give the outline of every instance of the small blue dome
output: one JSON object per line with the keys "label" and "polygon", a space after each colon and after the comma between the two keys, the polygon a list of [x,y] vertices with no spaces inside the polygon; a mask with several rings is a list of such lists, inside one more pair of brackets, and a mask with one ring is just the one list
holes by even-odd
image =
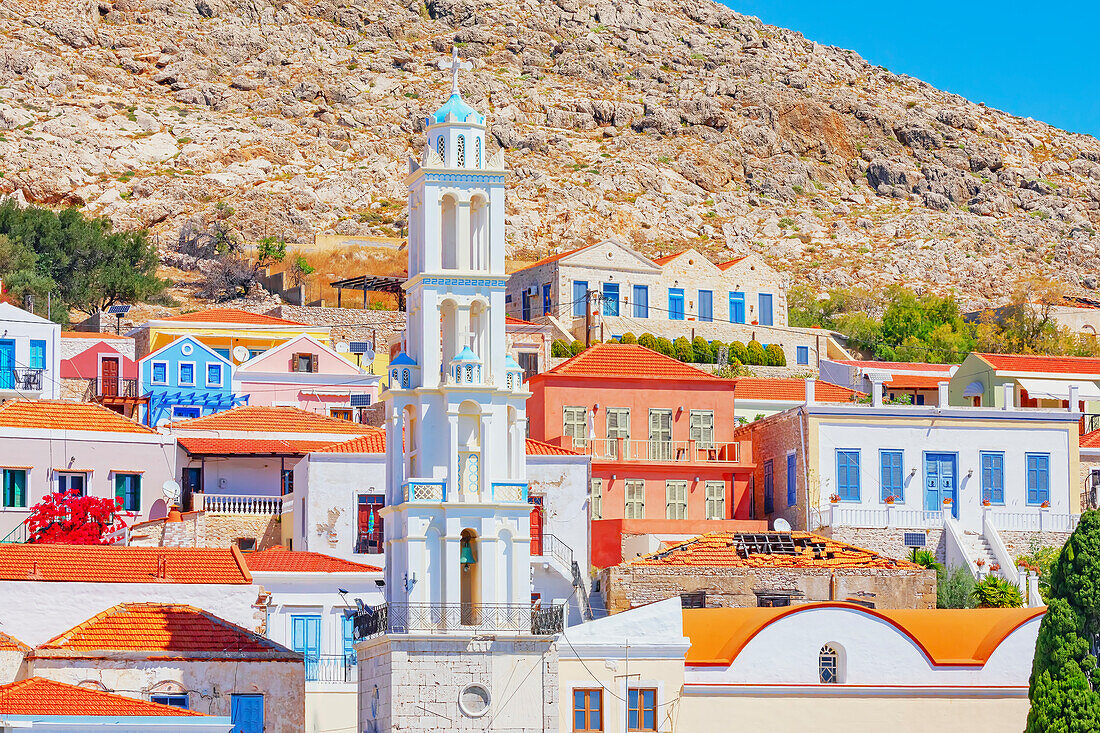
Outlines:
{"label": "small blue dome", "polygon": [[415,366],[416,362],[404,352],[402,350],[390,363],[391,366]]}
{"label": "small blue dome", "polygon": [[505,370],[513,370],[522,371],[522,367],[512,358],[510,354],[506,355],[505,362]]}
{"label": "small blue dome", "polygon": [[465,346],[453,360],[454,361],[465,362],[469,361],[474,362],[479,361],[476,355],[469,346]]}
{"label": "small blue dome", "polygon": [[457,121],[480,125],[484,124],[484,117],[465,102],[459,94],[452,94],[443,106],[427,118],[428,125],[446,123],[452,113]]}

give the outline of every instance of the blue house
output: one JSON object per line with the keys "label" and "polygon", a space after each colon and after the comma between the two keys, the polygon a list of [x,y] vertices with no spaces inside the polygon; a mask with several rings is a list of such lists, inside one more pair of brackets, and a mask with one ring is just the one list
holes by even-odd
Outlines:
{"label": "blue house", "polygon": [[232,364],[230,360],[190,336],[184,336],[139,360],[139,392],[150,399],[141,420],[149,425],[158,425],[172,421],[206,416],[247,402],[247,395],[240,397],[232,393]]}

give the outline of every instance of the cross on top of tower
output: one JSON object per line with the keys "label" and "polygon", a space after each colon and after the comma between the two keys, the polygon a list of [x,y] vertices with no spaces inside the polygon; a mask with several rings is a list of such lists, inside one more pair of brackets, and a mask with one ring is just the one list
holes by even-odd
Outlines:
{"label": "cross on top of tower", "polygon": [[460,70],[472,70],[473,64],[468,61],[461,61],[459,58],[457,47],[452,47],[452,56],[450,60],[442,59],[438,62],[438,67],[442,70],[450,70],[452,77],[451,95],[459,95],[458,78]]}

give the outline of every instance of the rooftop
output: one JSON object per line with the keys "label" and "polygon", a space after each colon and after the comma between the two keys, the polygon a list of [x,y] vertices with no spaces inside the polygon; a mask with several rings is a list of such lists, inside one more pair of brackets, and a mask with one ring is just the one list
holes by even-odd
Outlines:
{"label": "rooftop", "polygon": [[0,633],[0,651],[14,651],[25,652],[30,650],[29,646],[10,635],[4,633]]}
{"label": "rooftop", "polygon": [[573,376],[591,378],[610,378],[647,380],[702,381],[731,385],[729,381],[639,345],[629,344],[604,343],[594,345],[555,367],[532,378],[536,379],[548,376]]}
{"label": "rooftop", "polygon": [[269,455],[302,456],[333,444],[331,440],[296,440],[184,437],[179,437],[178,444],[191,455],[218,456]]}
{"label": "rooftop", "polygon": [[513,273],[537,267],[554,262],[572,254],[576,253],[596,245],[586,245],[545,257],[537,261],[513,271]]}
{"label": "rooftop", "polygon": [[[735,386],[735,398],[740,399],[790,401],[804,401],[806,393],[805,380],[794,378],[762,378],[749,377],[730,380]],[[848,388],[817,380],[815,384],[815,400],[825,402],[850,402],[865,395]]]}
{"label": "rooftop", "polygon": [[217,430],[251,432],[280,433],[361,434],[368,434],[378,429],[373,427],[308,411],[297,407],[285,406],[252,406],[244,405],[203,417],[169,423],[166,427],[172,430]]}
{"label": "rooftop", "polygon": [[838,363],[854,366],[865,369],[888,371],[933,372],[949,374],[958,368],[959,364],[949,364],[906,362],[898,362],[867,360],[851,360]]}
{"label": "rooftop", "polygon": [[720,263],[716,265],[719,269],[724,271],[746,259],[747,255],[739,257]]}
{"label": "rooftop", "polygon": [[251,584],[252,577],[238,549],[109,546],[80,545],[11,544],[0,544],[0,581],[19,581],[125,583],[238,584]]}
{"label": "rooftop", "polygon": [[85,687],[70,685],[38,677],[30,678],[0,686],[0,715],[125,717],[134,716],[205,716],[198,712],[127,697]]}
{"label": "rooftop", "polygon": [[1085,434],[1080,437],[1079,442],[1080,448],[1100,448],[1100,429]]}
{"label": "rooftop", "polygon": [[85,339],[127,340],[133,340],[128,336],[109,332],[87,331],[61,331],[60,335],[62,338]]}
{"label": "rooftop", "polygon": [[264,550],[245,554],[245,561],[253,572],[310,572],[323,573],[346,572],[381,572],[382,568],[375,566],[342,559],[314,552],[294,551],[281,546],[277,546]]}
{"label": "rooftop", "polygon": [[629,561],[629,565],[771,568],[894,568],[915,569],[919,567],[909,562],[886,557],[865,549],[806,532],[763,532],[759,533],[729,532],[710,533],[671,545],[657,552]]}
{"label": "rooftop", "polygon": [[[384,430],[376,428],[374,433],[369,434],[346,441],[327,445],[314,451],[318,453],[384,453],[386,449],[386,435]],[[573,456],[582,455],[577,452],[555,446],[537,440],[526,438],[526,454],[531,455],[554,455]]]}
{"label": "rooftop", "polygon": [[223,324],[271,326],[307,326],[309,325],[262,314],[254,313],[234,308],[214,308],[152,320],[159,321],[190,323],[216,323]]}
{"label": "rooftop", "polygon": [[1100,358],[1088,357],[1046,356],[1032,355],[974,353],[997,370],[1032,373],[1047,375],[1077,374],[1094,375],[1094,378],[1100,378]]}
{"label": "rooftop", "polygon": [[706,666],[728,666],[754,637],[770,624],[789,615],[839,608],[865,615],[892,625],[911,638],[925,653],[935,666],[980,666],[985,664],[993,652],[1005,638],[1024,623],[1043,614],[1046,607],[999,609],[869,609],[860,605],[837,602],[825,602],[785,607],[765,608],[760,607],[691,609],[683,610],[684,633],[692,642],[686,658],[687,665]]}
{"label": "rooftop", "polygon": [[14,399],[0,403],[0,427],[31,429],[84,431],[144,434],[158,434],[153,430],[96,403],[53,400],[36,400]]}
{"label": "rooftop", "polygon": [[286,651],[281,645],[193,606],[155,603],[123,603],[108,609],[39,646],[36,650],[63,650],[79,652],[102,651],[138,651],[218,653]]}
{"label": "rooftop", "polygon": [[902,374],[895,374],[892,379],[887,380],[883,382],[885,387],[897,389],[934,389],[938,388],[940,382],[946,382],[950,380],[950,375],[935,376]]}

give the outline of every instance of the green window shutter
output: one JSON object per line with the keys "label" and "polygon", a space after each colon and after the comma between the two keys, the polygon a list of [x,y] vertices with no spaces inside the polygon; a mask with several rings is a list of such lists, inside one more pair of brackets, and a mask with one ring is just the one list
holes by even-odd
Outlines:
{"label": "green window shutter", "polygon": [[115,494],[116,498],[125,501],[126,477],[124,474],[115,474]]}
{"label": "green window shutter", "polygon": [[26,507],[26,470],[9,471],[12,478],[12,495],[13,501],[9,506],[18,507]]}
{"label": "green window shutter", "polygon": [[14,492],[14,471],[8,470],[3,470],[3,500],[5,508],[14,506],[13,502],[14,498],[13,494]]}

